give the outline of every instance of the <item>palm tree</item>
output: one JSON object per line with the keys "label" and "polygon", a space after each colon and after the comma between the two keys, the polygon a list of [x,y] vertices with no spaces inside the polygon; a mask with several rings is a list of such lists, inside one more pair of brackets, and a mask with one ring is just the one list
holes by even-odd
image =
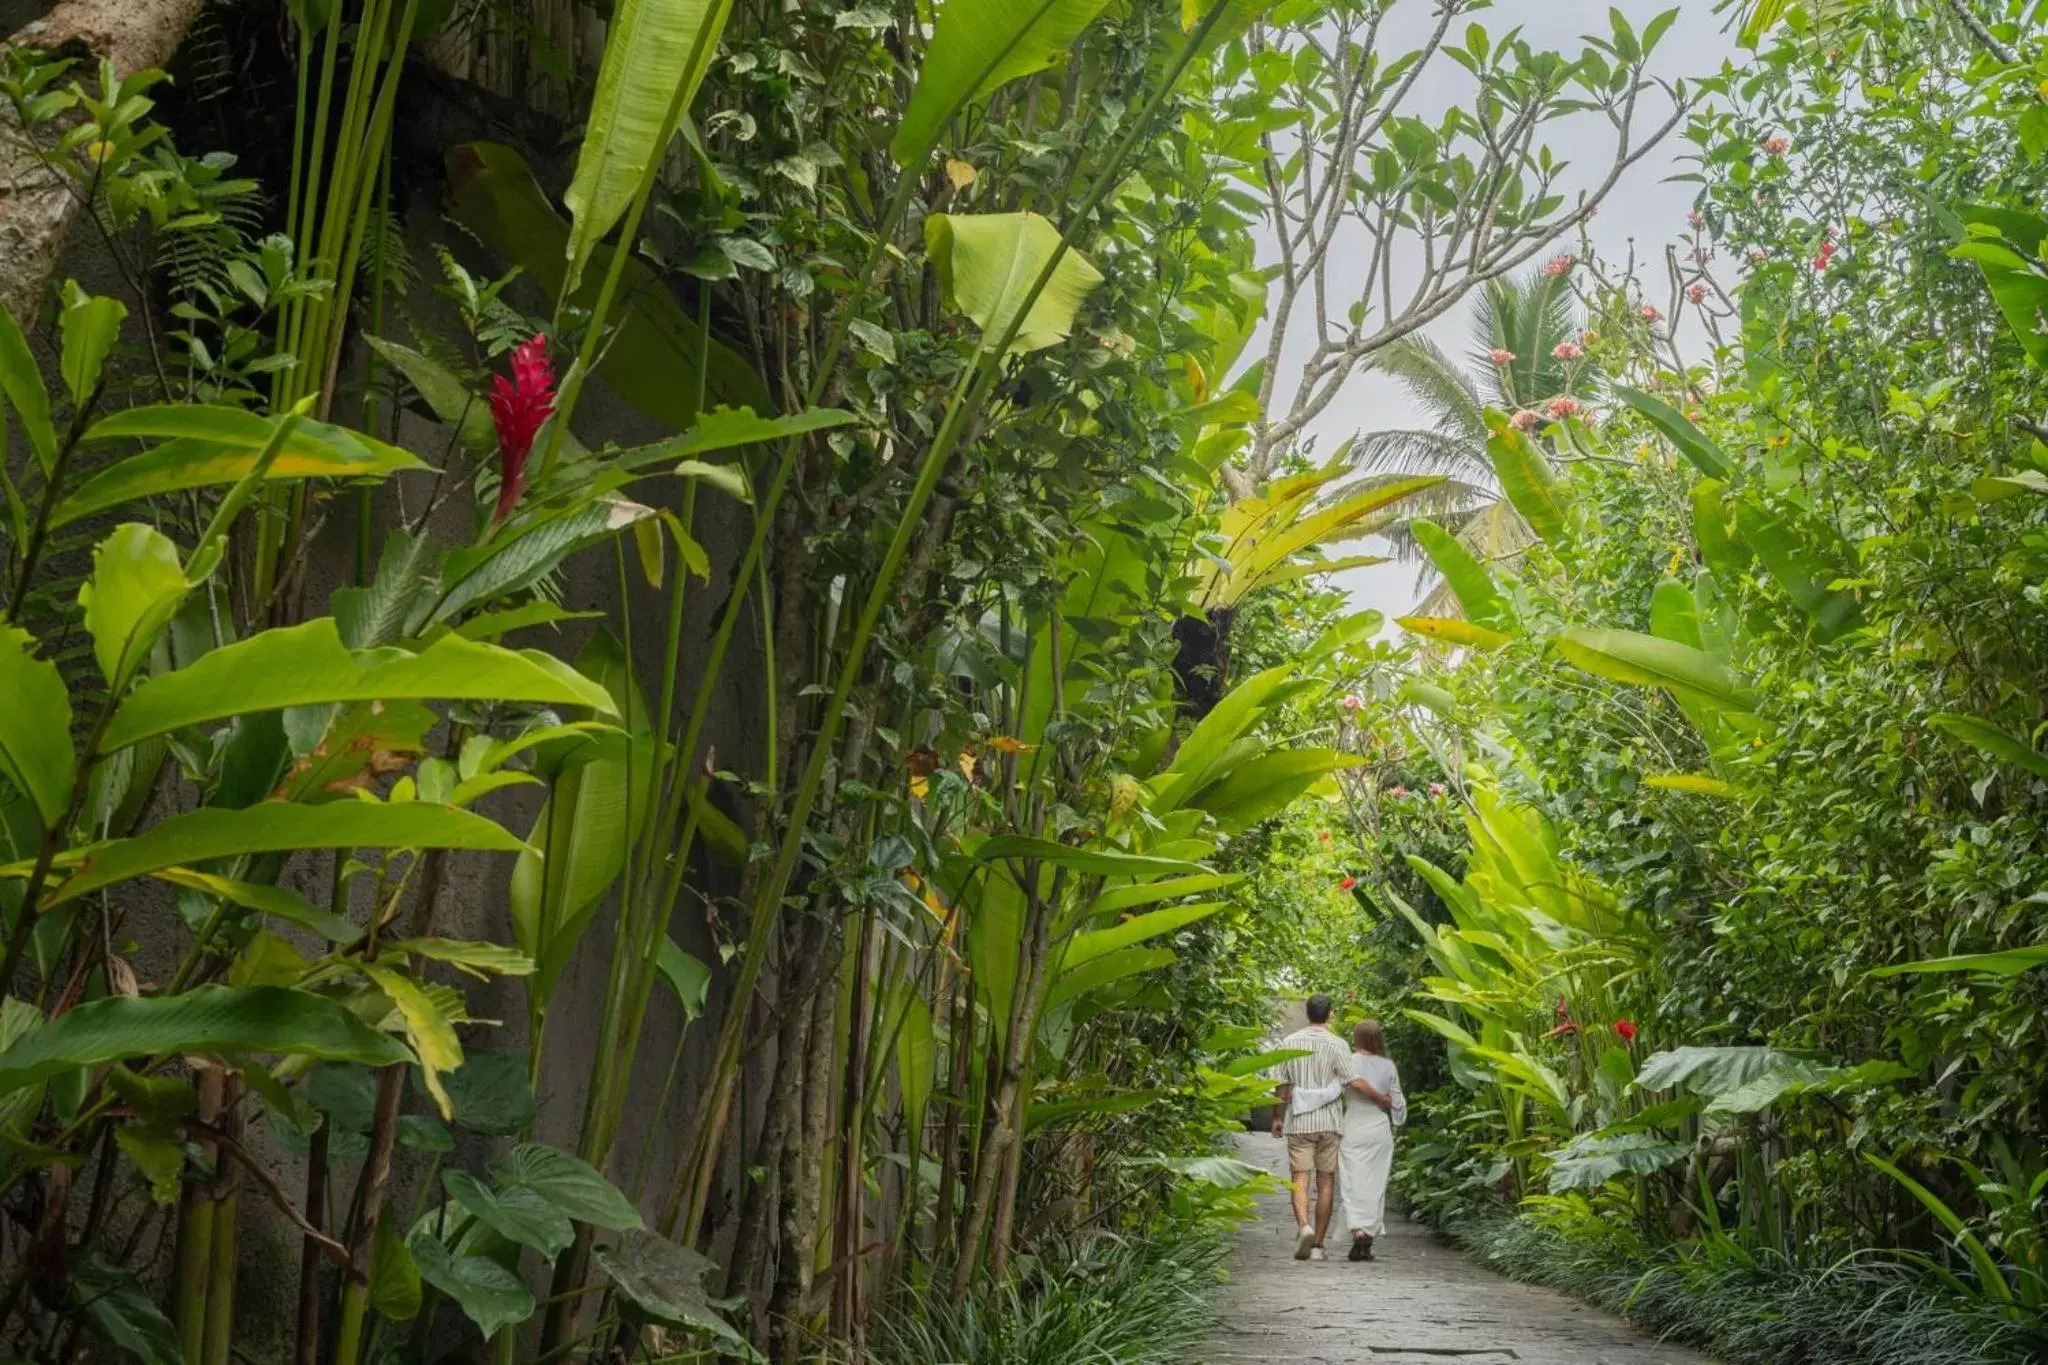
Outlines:
{"label": "palm tree", "polygon": [[1440,616],[1456,609],[1408,530],[1412,520],[1427,518],[1454,532],[1483,563],[1516,554],[1534,540],[1533,533],[1501,495],[1487,451],[1486,409],[1536,410],[1560,395],[1586,396],[1599,380],[1589,361],[1577,354],[1582,325],[1575,301],[1562,276],[1538,272],[1519,280],[1503,278],[1489,282],[1479,294],[1473,321],[1474,348],[1462,367],[1429,338],[1411,335],[1384,350],[1378,367],[1396,379],[1434,420],[1430,428],[1361,433],[1352,451],[1352,466],[1362,477],[1353,489],[1424,474],[1444,475],[1444,482],[1410,496],[1402,505],[1406,517],[1383,530],[1399,559],[1422,562],[1416,591],[1427,594],[1418,610]]}

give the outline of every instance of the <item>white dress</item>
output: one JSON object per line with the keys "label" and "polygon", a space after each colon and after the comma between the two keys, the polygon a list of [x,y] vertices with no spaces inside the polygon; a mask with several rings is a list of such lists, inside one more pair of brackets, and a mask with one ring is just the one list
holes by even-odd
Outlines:
{"label": "white dress", "polygon": [[1385,1232],[1384,1209],[1394,1145],[1393,1128],[1406,1122],[1406,1106],[1395,1064],[1387,1057],[1360,1053],[1353,1056],[1353,1074],[1389,1096],[1392,1111],[1383,1110],[1354,1089],[1347,1089],[1340,1155],[1340,1185],[1347,1225],[1352,1233],[1364,1232],[1377,1237]]}

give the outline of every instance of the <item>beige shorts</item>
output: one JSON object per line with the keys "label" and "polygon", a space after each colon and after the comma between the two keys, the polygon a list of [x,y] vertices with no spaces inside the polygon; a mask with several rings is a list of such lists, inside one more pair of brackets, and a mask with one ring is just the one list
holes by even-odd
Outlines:
{"label": "beige shorts", "polygon": [[1338,1170],[1342,1135],[1336,1131],[1299,1135],[1291,1134],[1286,1137],[1291,1171],[1295,1173],[1313,1171],[1323,1174],[1333,1174]]}

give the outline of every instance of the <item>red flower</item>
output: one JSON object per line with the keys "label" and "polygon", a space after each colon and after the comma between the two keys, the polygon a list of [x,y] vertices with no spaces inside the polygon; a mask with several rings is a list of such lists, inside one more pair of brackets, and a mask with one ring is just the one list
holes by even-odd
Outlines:
{"label": "red flower", "polygon": [[1616,1034],[1625,1042],[1633,1042],[1637,1035],[1637,1026],[1633,1021],[1626,1019],[1620,1019],[1615,1022],[1614,1026]]}
{"label": "red flower", "polygon": [[1835,250],[1835,242],[1830,238],[1822,241],[1812,267],[1817,272],[1824,272],[1828,269]]}
{"label": "red flower", "polygon": [[1321,830],[1317,832],[1319,841],[1329,841],[1331,837],[1329,830]]}
{"label": "red flower", "polygon": [[490,408],[499,443],[501,489],[492,524],[497,525],[509,515],[524,489],[526,463],[540,428],[554,413],[556,375],[547,355],[547,336],[538,333],[512,351],[512,378],[495,377],[490,396]]}
{"label": "red flower", "polygon": [[1339,884],[1340,890],[1349,891],[1356,885],[1357,881],[1356,877],[1347,876],[1341,880]]}

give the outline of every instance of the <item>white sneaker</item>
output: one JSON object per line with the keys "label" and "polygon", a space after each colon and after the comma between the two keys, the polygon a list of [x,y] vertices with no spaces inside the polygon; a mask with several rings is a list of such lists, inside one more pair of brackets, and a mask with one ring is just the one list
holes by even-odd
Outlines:
{"label": "white sneaker", "polygon": [[1325,1249],[1321,1246],[1314,1246],[1310,1254],[1311,1261],[1327,1261],[1327,1256]]}
{"label": "white sneaker", "polygon": [[1299,1227],[1293,1258],[1299,1261],[1310,1259],[1311,1250],[1314,1245],[1315,1235],[1314,1228],[1310,1225],[1304,1224]]}

